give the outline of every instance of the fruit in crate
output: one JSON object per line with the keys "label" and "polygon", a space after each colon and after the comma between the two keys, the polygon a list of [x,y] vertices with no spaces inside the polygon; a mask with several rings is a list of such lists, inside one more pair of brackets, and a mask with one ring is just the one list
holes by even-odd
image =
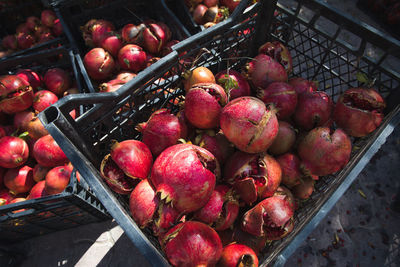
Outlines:
{"label": "fruit in crate", "polygon": [[6,168],[15,168],[20,166],[24,164],[28,160],[29,154],[29,148],[27,143],[22,139],[18,137],[10,136],[5,136],[0,139],[0,166]]}
{"label": "fruit in crate", "polygon": [[246,266],[257,267],[258,265],[258,258],[254,250],[247,246],[242,244],[235,243],[231,243],[223,248],[222,254],[217,266],[226,267]]}
{"label": "fruit in crate", "polygon": [[0,77],[0,96],[3,98],[0,102],[0,110],[5,113],[10,114],[16,113],[24,110],[28,108],[32,105],[33,99],[33,90],[31,86],[24,80],[15,75],[6,75]]}
{"label": "fruit in crate", "polygon": [[87,70],[88,75],[93,79],[98,80],[103,80],[109,78],[113,72],[115,68],[115,63],[113,57],[106,51],[102,48],[94,48],[88,52],[85,56],[83,61],[85,66]]}

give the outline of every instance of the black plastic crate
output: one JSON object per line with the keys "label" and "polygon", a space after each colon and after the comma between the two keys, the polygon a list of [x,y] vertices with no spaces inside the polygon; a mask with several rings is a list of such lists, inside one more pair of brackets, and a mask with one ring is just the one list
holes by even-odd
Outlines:
{"label": "black plastic crate", "polygon": [[[30,0],[24,1],[16,0],[14,1],[4,1],[6,2],[0,10],[0,41],[7,35],[14,34],[18,25],[25,22],[27,17],[32,16],[37,16],[40,20],[41,13],[45,8],[40,0]],[[23,50],[19,50],[1,58],[0,59],[0,63],[3,61],[18,55],[24,55],[36,52],[37,51],[49,49],[68,44],[68,40],[64,34],[51,40],[40,44],[36,44],[30,48]]]}
{"label": "black plastic crate", "polygon": [[[168,25],[172,33],[172,39],[179,40],[183,40],[190,35],[186,29],[167,7],[162,0],[158,0],[150,2],[144,1],[103,0],[96,1],[55,1],[54,9],[59,17],[69,40],[77,49],[79,53],[77,56],[81,58],[82,61],[86,53],[92,49],[85,45],[80,27],[86,24],[91,19],[104,19],[113,23],[116,29],[121,29],[125,24],[132,23],[137,25],[146,20],[151,19],[164,22]],[[90,83],[89,92],[98,92],[98,82],[90,78]],[[83,64],[81,64],[81,72],[86,75],[86,71]]]}
{"label": "black plastic crate", "polygon": [[[336,101],[339,95],[348,88],[361,85],[357,79],[358,73],[363,73],[375,80],[375,87],[387,101],[386,115],[382,124],[376,131],[366,137],[353,139],[353,150],[350,161],[344,169],[333,175],[323,177],[317,182],[315,192],[295,214],[295,229],[282,240],[270,243],[260,256],[261,265],[282,264],[315,227],[350,185],[400,120],[400,75],[398,66],[400,61],[400,41],[385,36],[372,28],[360,23],[330,7],[321,0],[285,1],[280,2],[264,0],[254,5],[245,13],[222,22],[211,28],[195,35],[175,46],[176,50],[145,70],[117,92],[69,96],[42,113],[40,118],[46,127],[93,189],[95,193],[132,241],[153,265],[168,264],[155,237],[151,236],[148,229],[140,230],[129,214],[128,199],[112,192],[103,181],[98,170],[103,156],[109,152],[109,144],[112,139],[121,140],[141,137],[132,125],[147,120],[152,112],[163,107],[178,111],[177,102],[182,102],[184,93],[181,74],[189,68],[184,63],[188,59],[198,58],[193,68],[203,65],[215,71],[225,69],[228,62],[231,67],[238,68],[256,54],[258,47],[267,40],[279,40],[290,48],[293,60],[293,75],[320,82],[319,89],[325,91]],[[74,121],[66,115],[72,109],[81,106],[87,107],[88,111]],[[168,71],[173,75],[164,75]]]}
{"label": "black plastic crate", "polygon": [[89,189],[84,180],[77,181],[74,172],[67,187],[63,192],[58,194],[11,204],[0,206],[0,242],[11,243],[20,241],[37,236],[79,226],[110,219],[110,217],[101,203]]}

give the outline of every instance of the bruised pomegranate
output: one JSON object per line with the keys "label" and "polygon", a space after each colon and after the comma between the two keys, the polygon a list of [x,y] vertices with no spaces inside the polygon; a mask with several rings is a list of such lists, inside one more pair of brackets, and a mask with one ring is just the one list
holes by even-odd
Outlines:
{"label": "bruised pomegranate", "polygon": [[24,110],[28,108],[32,105],[33,99],[33,90],[31,86],[26,81],[15,75],[6,75],[0,77],[0,98],[1,96],[0,105],[0,110],[5,113],[10,114],[16,113]]}
{"label": "bruised pomegranate", "polygon": [[62,95],[66,90],[70,88],[71,84],[71,80],[69,74],[65,71],[63,69],[57,68],[50,68],[52,69],[48,69],[44,76],[43,80],[47,89],[57,95]]}
{"label": "bruised pomegranate", "polygon": [[34,116],[31,120],[27,122],[23,129],[28,132],[29,137],[33,140],[36,140],[44,136],[49,134],[42,123],[37,116]]}
{"label": "bruised pomegranate", "polygon": [[312,194],[314,190],[315,180],[310,177],[302,177],[304,178],[300,179],[300,183],[292,188],[293,195],[297,198],[303,200],[308,199]]}
{"label": "bruised pomegranate", "polygon": [[211,130],[207,130],[202,132],[201,132],[195,137],[194,144],[204,148],[211,152],[216,158],[221,165],[223,165],[229,157],[233,154],[234,150],[234,146],[228,141],[224,135],[220,132],[215,133],[215,131]]}
{"label": "bruised pomegranate", "polygon": [[216,81],[214,75],[208,68],[204,67],[198,67],[191,71],[184,74],[184,87],[187,93],[191,87],[195,84],[200,83],[215,83]]}
{"label": "bruised pomegranate", "polygon": [[66,164],[69,160],[61,149],[51,135],[46,135],[39,138],[35,143],[33,149],[33,156],[40,165],[47,167],[53,167]]}
{"label": "bruised pomegranate", "polygon": [[251,82],[256,88],[266,88],[270,83],[275,82],[286,82],[288,78],[285,70],[283,66],[275,60],[269,56],[264,54],[259,54],[246,66],[248,75]]}
{"label": "bruised pomegranate", "polygon": [[52,169],[46,174],[45,181],[45,191],[50,195],[58,194],[64,191],[65,189],[68,185],[70,181],[71,173],[70,169],[66,166],[57,166]]}
{"label": "bruised pomegranate", "polygon": [[86,54],[83,61],[86,68],[89,76],[93,79],[98,80],[103,80],[110,77],[115,68],[115,64],[114,60],[110,54],[102,48],[97,47],[91,50]]}
{"label": "bruised pomegranate", "polygon": [[199,83],[193,85],[186,94],[184,108],[186,117],[191,124],[198,128],[203,129],[208,129],[218,127],[219,125],[220,114],[223,106],[228,102],[227,96],[223,88],[217,84],[213,83]]}
{"label": "bruised pomegranate", "polygon": [[303,175],[303,174],[300,168],[301,166],[301,162],[300,160],[295,154],[291,153],[286,153],[276,158],[282,170],[282,183],[289,188],[292,188],[300,183],[300,179]]}
{"label": "bruised pomegranate", "polygon": [[352,148],[350,139],[344,131],[340,129],[333,131],[326,127],[317,127],[309,132],[301,141],[298,146],[298,154],[302,161],[303,166],[307,172],[319,176],[331,174],[341,170],[347,163],[349,161]]}
{"label": "bruised pomegranate", "polygon": [[278,121],[279,125],[278,133],[272,144],[269,148],[268,151],[273,155],[279,155],[287,152],[292,148],[295,143],[296,139],[296,132],[294,128],[288,123],[284,121]]}
{"label": "bruised pomegranate", "polygon": [[6,168],[14,168],[23,165],[27,160],[29,156],[29,151],[28,144],[22,139],[17,137],[11,136],[5,136],[0,139],[0,166]]}
{"label": "bruised pomegranate", "polygon": [[151,173],[151,181],[160,197],[168,204],[169,203],[180,212],[186,213],[194,211],[200,208],[206,204],[213,191],[216,181],[219,177],[220,173],[220,168],[218,162],[212,154],[203,148],[189,144],[177,144],[166,149],[158,156],[154,163]]}
{"label": "bruised pomegranate", "polygon": [[32,188],[30,191],[29,196],[28,194],[27,200],[32,199],[34,199],[44,197],[49,195],[45,190],[45,182],[43,179],[42,181],[38,181]]}
{"label": "bruised pomegranate", "polygon": [[149,148],[154,156],[157,157],[162,151],[171,146],[177,144],[179,138],[186,139],[187,128],[185,124],[179,120],[176,116],[172,114],[166,109],[161,109],[156,111],[152,114],[147,122],[141,123],[135,128],[142,133],[142,140]]}
{"label": "bruised pomegranate", "polygon": [[220,258],[222,251],[222,243],[217,233],[210,227],[202,223],[193,221],[188,221],[179,224],[170,229],[162,238],[160,242],[168,260],[174,266],[214,266]]}
{"label": "bruised pomegranate", "polygon": [[123,41],[128,44],[132,44],[143,45],[143,32],[146,27],[146,25],[144,24],[137,25],[137,26],[133,24],[126,24],[121,30]]}
{"label": "bruised pomegranate", "polygon": [[143,45],[146,50],[147,51],[153,54],[157,54],[160,52],[162,48],[167,42],[168,41],[167,36],[162,27],[156,23],[151,23],[145,26],[147,27],[143,30],[143,38],[144,42]]}
{"label": "bruised pomegranate", "polygon": [[45,179],[46,175],[51,168],[52,167],[46,167],[39,164],[36,164],[33,169],[33,179],[37,182],[41,181]]}
{"label": "bruised pomegranate", "polygon": [[34,185],[35,183],[33,179],[33,169],[26,165],[21,167],[13,168],[7,170],[4,176],[4,185],[9,189],[12,194],[17,195],[17,194],[29,192]]}
{"label": "bruised pomegranate", "polygon": [[332,112],[333,104],[331,98],[325,92],[319,91],[314,92],[304,92],[298,96],[298,102],[294,116],[294,120],[299,127],[305,130],[310,130],[316,127],[321,126],[328,122]]}
{"label": "bruised pomegranate", "polygon": [[313,81],[309,81],[303,78],[299,77],[296,77],[289,79],[288,83],[290,84],[297,93],[298,94],[300,94],[304,92],[312,92],[317,91],[318,87],[317,83]]}
{"label": "bruised pomegranate", "polygon": [[134,72],[138,72],[144,69],[145,68],[147,59],[146,58],[146,53],[140,46],[132,44],[128,44],[121,48],[118,53],[118,60],[119,64],[122,69],[129,70]]}
{"label": "bruised pomegranate", "polygon": [[35,111],[39,113],[45,109],[58,101],[58,97],[53,92],[46,90],[40,90],[34,94],[33,107],[35,110]]}
{"label": "bruised pomegranate", "polygon": [[381,123],[384,117],[383,111],[386,105],[384,100],[378,92],[371,88],[350,88],[342,94],[336,104],[333,114],[334,122],[349,135],[357,137],[363,137],[374,131]]}
{"label": "bruised pomegranate", "polygon": [[287,201],[277,196],[273,196],[263,200],[244,214],[241,224],[242,230],[256,236],[267,236],[267,240],[277,240],[282,238],[290,232],[293,228],[293,218],[294,210]]}
{"label": "bruised pomegranate", "polygon": [[121,36],[115,33],[111,32],[109,32],[103,39],[101,42],[101,47],[108,52],[114,57],[118,56],[118,52],[122,46],[122,40]]}
{"label": "bruised pomegranate", "polygon": [[278,121],[276,117],[275,112],[268,107],[259,99],[252,97],[240,97],[229,102],[223,109],[220,116],[220,126],[227,139],[231,142],[239,149],[244,152],[251,153],[257,153],[266,151],[271,144],[278,133]]}
{"label": "bruised pomegranate", "polygon": [[281,42],[277,41],[272,41],[274,42],[268,42],[264,44],[259,48],[258,52],[261,54],[265,54],[271,57],[282,65],[285,69],[288,75],[292,72],[293,63],[292,62],[292,58],[289,51],[286,46],[284,46]]}
{"label": "bruised pomegranate", "polygon": [[233,186],[242,199],[247,205],[255,202],[257,198],[262,199],[272,196],[279,185],[281,181],[281,176],[282,174],[281,169],[277,161],[272,157],[265,153],[254,154],[250,154],[239,151],[237,151],[227,161],[224,168],[224,180]]}
{"label": "bruised pomegranate", "polygon": [[258,267],[258,258],[254,250],[247,246],[242,244],[235,243],[231,243],[223,248],[222,254],[217,266],[226,267],[236,267],[240,266],[247,267]]}
{"label": "bruised pomegranate", "polygon": [[229,100],[232,100],[239,97],[246,96],[250,96],[251,94],[250,86],[244,77],[238,72],[234,70],[225,70],[216,74],[215,77],[216,80],[219,85],[223,86],[223,87],[227,93]]}
{"label": "bruised pomegranate", "polygon": [[267,104],[274,104],[278,111],[277,115],[278,120],[287,119],[294,113],[297,103],[297,94],[293,87],[288,84],[284,82],[273,82],[268,86],[264,89],[257,89],[257,97]]}

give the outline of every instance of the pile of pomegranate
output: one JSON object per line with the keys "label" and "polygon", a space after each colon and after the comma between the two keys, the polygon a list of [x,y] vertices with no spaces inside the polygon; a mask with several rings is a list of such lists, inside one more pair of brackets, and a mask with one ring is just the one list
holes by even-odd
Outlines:
{"label": "pile of pomegranate", "polygon": [[91,19],[85,25],[81,27],[83,38],[87,46],[92,48],[84,57],[84,64],[88,74],[92,79],[99,83],[99,92],[112,92],[116,90],[136,76],[136,74],[157,61],[162,57],[171,52],[171,47],[180,41],[175,40],[171,40],[172,34],[170,29],[165,23],[148,20],[138,25],[130,24],[126,24],[117,32],[112,22],[101,19]]}
{"label": "pile of pomegranate", "polygon": [[222,21],[229,17],[229,16],[235,9],[240,3],[240,0],[185,0],[185,3],[188,8],[191,15],[195,23],[202,25],[206,28],[213,26],[217,23]]}
{"label": "pile of pomegranate", "polygon": [[[69,71],[59,68],[44,68],[42,74],[30,69],[19,69],[15,74],[0,76],[0,206],[60,193],[68,186],[73,168],[67,157],[38,119],[37,114],[56,102],[62,97],[68,94],[78,93]],[[75,109],[69,114],[75,119]]]}
{"label": "pile of pomegranate", "polygon": [[35,16],[31,16],[27,18],[25,23],[20,24],[16,29],[16,33],[14,34],[6,35],[2,40],[0,50],[0,58],[11,54],[15,52],[15,51],[27,49],[37,44],[47,42],[63,34],[63,30],[60,21],[52,10],[43,10],[40,18]]}
{"label": "pile of pomegranate", "polygon": [[135,140],[113,141],[109,154],[104,157],[100,169],[101,176],[114,192],[129,196],[129,204],[132,217],[141,228],[148,228],[157,237],[168,260],[173,266],[258,266],[257,256],[268,242],[285,238],[294,228],[294,214],[312,194],[319,177],[336,173],[345,167],[349,160],[352,149],[352,137],[363,137],[374,131],[382,122],[385,102],[378,92],[371,88],[350,88],[344,92],[335,105],[329,95],[318,89],[317,83],[300,77],[288,78],[292,71],[292,58],[287,48],[281,42],[269,42],[259,47],[259,54],[244,66],[242,73],[229,69],[213,74],[207,67],[198,67],[184,76],[185,100],[180,111],[176,115],[165,109],[156,110],[146,122],[138,124],[135,128],[143,134],[141,141]]}

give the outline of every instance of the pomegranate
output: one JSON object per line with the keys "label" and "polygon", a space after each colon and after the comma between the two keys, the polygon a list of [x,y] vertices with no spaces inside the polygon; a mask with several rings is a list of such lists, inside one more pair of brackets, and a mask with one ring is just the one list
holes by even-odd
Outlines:
{"label": "pomegranate", "polygon": [[16,35],[19,35],[20,33],[29,34],[31,33],[31,31],[27,25],[26,23],[21,23],[23,24],[19,24],[16,29]]}
{"label": "pomegranate", "polygon": [[135,72],[138,72],[144,69],[146,65],[146,54],[145,52],[140,46],[132,44],[128,44],[121,48],[118,53],[118,61],[121,68]]}
{"label": "pomegranate", "polygon": [[238,72],[234,70],[225,70],[218,73],[215,76],[217,83],[223,87],[227,93],[229,100],[232,100],[239,97],[246,96],[250,96],[251,94],[250,86],[244,77]]}
{"label": "pomegranate", "polygon": [[298,209],[296,200],[294,197],[291,191],[286,187],[282,185],[280,185],[277,189],[274,194],[274,196],[282,199],[282,200],[286,201],[290,208],[294,210]]}
{"label": "pomegranate", "polygon": [[224,243],[224,245],[228,245],[232,243],[236,243],[245,245],[249,247],[258,254],[261,251],[266,247],[266,243],[267,239],[265,236],[255,236],[250,234],[246,232],[241,229],[240,224],[238,225],[236,224],[233,228],[232,230],[227,230],[220,232],[219,233],[220,236]]}
{"label": "pomegranate", "polygon": [[69,160],[61,149],[55,141],[51,135],[46,135],[39,138],[35,143],[33,149],[33,156],[40,165],[47,167],[53,167],[62,165],[67,164]]}
{"label": "pomegranate", "polygon": [[121,36],[115,33],[111,32],[109,32],[103,39],[101,42],[101,47],[108,52],[114,57],[118,56],[118,52],[122,46],[122,40]]}
{"label": "pomegranate", "polygon": [[52,28],[52,31],[55,36],[57,36],[57,37],[62,35],[63,33],[63,28],[61,23],[59,19],[56,19],[54,22],[54,24]]}
{"label": "pomegranate", "polygon": [[239,151],[237,151],[229,158],[224,167],[224,181],[233,185],[240,197],[247,205],[255,202],[257,198],[262,199],[272,196],[279,185],[281,180],[282,171],[277,161],[272,157],[265,153],[254,154],[250,154]]}
{"label": "pomegranate", "polygon": [[191,212],[200,208],[206,204],[214,188],[216,180],[220,175],[220,168],[218,162],[212,154],[203,148],[189,144],[177,144],[166,149],[158,156],[154,163],[151,173],[151,181],[160,197],[168,204],[171,202],[172,206],[180,212],[185,213]]}
{"label": "pomegranate", "polygon": [[27,161],[29,154],[29,149],[27,143],[22,139],[17,137],[11,136],[5,136],[0,139],[0,166],[6,168],[13,168],[18,167],[22,165]]}
{"label": "pomegranate", "polygon": [[39,113],[45,109],[58,101],[58,97],[52,92],[47,90],[41,90],[37,92],[36,92],[34,96],[33,105],[34,110]]}
{"label": "pomegranate", "polygon": [[3,48],[7,49],[16,50],[18,45],[17,40],[15,35],[6,35],[2,40],[2,44]]}
{"label": "pomegranate", "polygon": [[0,108],[4,113],[11,114],[19,112],[24,110],[28,108],[32,105],[33,97],[33,90],[26,81],[22,79],[15,75],[6,75],[0,77],[0,96],[2,99],[0,102]]}
{"label": "pomegranate", "polygon": [[17,38],[18,48],[23,49],[27,49],[33,46],[35,42],[35,38],[30,34],[24,33],[19,33],[16,38]]}
{"label": "pomegranate", "polygon": [[193,12],[193,19],[197,24],[201,24],[201,25],[205,23],[205,19],[204,18],[206,11],[207,13],[208,7],[202,4],[200,4],[196,6]]}
{"label": "pomegranate", "polygon": [[277,115],[278,120],[287,119],[294,113],[297,103],[297,94],[293,87],[288,84],[284,82],[273,82],[264,89],[257,89],[257,97],[263,101],[264,103],[268,104],[272,103],[278,109]]}
{"label": "pomegranate", "polygon": [[44,180],[46,175],[51,168],[52,167],[46,167],[39,164],[36,164],[33,169],[33,178],[35,182],[38,182]]}
{"label": "pomegranate", "polygon": [[36,26],[34,34],[36,39],[40,39],[40,37],[47,34],[51,34],[51,30],[50,28],[43,25],[41,25],[37,27]]}
{"label": "pomegranate", "polygon": [[155,23],[151,23],[145,26],[147,27],[143,30],[143,38],[144,42],[143,45],[146,50],[147,51],[153,54],[158,54],[161,50],[161,48],[165,45],[168,40],[167,41],[167,36],[163,28],[159,25]]}
{"label": "pomegranate", "polygon": [[35,116],[34,112],[27,110],[26,110],[16,113],[15,114],[13,120],[13,126],[20,131],[22,130],[25,131],[27,125]]}
{"label": "pomegranate", "polygon": [[48,69],[44,76],[43,80],[45,85],[47,89],[57,95],[63,95],[63,94],[66,90],[70,88],[71,84],[71,80],[69,74],[65,71],[63,69],[57,68],[50,68],[52,69]]}
{"label": "pomegranate", "polygon": [[251,82],[255,88],[266,88],[270,83],[275,82],[286,82],[288,78],[285,70],[283,66],[279,63],[269,56],[264,54],[258,54],[252,61],[248,63],[246,67],[248,76]]}
{"label": "pomegranate", "polygon": [[336,172],[342,169],[347,163],[349,161],[352,148],[350,139],[343,130],[339,129],[332,131],[326,127],[317,127],[309,132],[301,141],[298,146],[298,154],[302,161],[302,165],[308,172],[318,176],[328,175]]}
{"label": "pomegranate", "polygon": [[244,152],[251,153],[259,153],[267,150],[272,143],[278,132],[278,121],[275,114],[275,111],[266,106],[261,100],[253,97],[239,97],[229,102],[223,109],[220,116],[220,126],[227,139],[231,142],[239,149]]}
{"label": "pomegranate", "polygon": [[116,91],[126,83],[127,82],[122,80],[116,79],[114,79],[107,82],[103,83],[99,85],[99,91],[102,92],[114,92]]}
{"label": "pomegranate", "polygon": [[315,180],[310,177],[302,177],[304,178],[300,179],[300,183],[292,188],[293,195],[297,198],[303,200],[304,200],[308,199],[311,195],[313,193],[314,189]]}
{"label": "pomegranate", "polygon": [[48,132],[37,116],[34,116],[31,120],[27,122],[26,126],[23,129],[28,132],[29,137],[33,140],[37,140],[43,136],[50,134]]}
{"label": "pomegranate", "polygon": [[210,7],[215,6],[219,4],[219,1],[217,0],[205,0],[203,1],[204,5],[207,5],[205,6]]}
{"label": "pomegranate", "polygon": [[268,42],[264,44],[259,48],[258,52],[261,54],[265,54],[271,57],[282,65],[285,69],[288,75],[292,72],[293,65],[292,60],[292,58],[289,51],[286,46],[284,46],[281,42],[277,41],[272,41],[274,42]]}
{"label": "pomegranate", "polygon": [[50,195],[58,194],[64,191],[65,189],[68,185],[70,181],[71,173],[70,169],[66,166],[57,166],[52,169],[46,174],[45,181],[45,191]]}
{"label": "pomegranate", "polygon": [[141,123],[135,128],[142,133],[142,139],[143,143],[147,145],[151,151],[156,158],[162,151],[171,146],[177,144],[179,138],[186,138],[187,129],[186,125],[179,120],[176,116],[172,114],[166,109],[161,109],[156,111],[152,114],[147,122]]}
{"label": "pomegranate", "polygon": [[10,203],[14,198],[14,197],[10,192],[8,189],[0,189],[0,206],[6,205]]}
{"label": "pomegranate", "polygon": [[[11,201],[10,201],[9,205],[10,204],[22,202],[28,200],[22,197],[17,197],[15,198]],[[21,209],[17,210],[13,210],[12,213],[16,213],[25,211],[25,209]]]}
{"label": "pomegranate", "polygon": [[133,24],[127,24],[121,29],[122,37],[123,41],[128,44],[132,44],[143,45],[144,40],[143,39],[143,32],[146,27],[146,25],[145,24],[141,24],[137,26]]}
{"label": "pomegranate", "polygon": [[38,86],[39,88],[42,84],[42,79],[40,75],[34,71],[29,69],[21,69],[17,71],[16,76],[25,80],[34,90],[38,90]]}
{"label": "pomegranate", "polygon": [[50,33],[45,33],[47,34],[43,34],[39,36],[37,43],[42,43],[47,42],[54,39],[54,36]]}
{"label": "pomegranate", "polygon": [[314,92],[307,92],[303,93],[298,96],[298,102],[294,116],[294,120],[296,124],[300,127],[305,130],[310,130],[316,127],[321,126],[328,122],[332,112],[333,104],[330,97],[325,92],[319,91]]}
{"label": "pomegranate", "polygon": [[202,132],[195,137],[194,144],[204,148],[213,154],[221,165],[225,163],[229,156],[233,154],[234,150],[234,146],[228,141],[224,135],[220,132],[214,133],[216,132],[212,130],[208,130]]}
{"label": "pomegranate", "polygon": [[222,108],[228,101],[227,96],[223,88],[217,84],[213,83],[199,83],[193,85],[186,94],[184,108],[186,117],[191,124],[198,128],[203,129],[207,129],[214,128],[219,126],[219,120]]}
{"label": "pomegranate", "polygon": [[254,250],[247,246],[242,244],[232,243],[223,248],[222,254],[217,266],[226,267],[235,267],[239,266],[248,267],[258,267],[258,258]]}
{"label": "pomegranate", "polygon": [[119,73],[116,77],[116,79],[126,82],[128,82],[135,77],[136,77],[136,74],[131,72],[125,71],[123,71]]}
{"label": "pomegranate", "polygon": [[49,195],[45,190],[45,180],[41,180],[43,181],[38,181],[32,188],[30,191],[29,196],[28,194],[27,200],[32,199],[34,199],[44,197]]}
{"label": "pomegranate", "polygon": [[54,26],[54,23],[57,18],[56,14],[51,10],[43,10],[41,14],[41,23],[46,26],[51,28],[52,27]]}
{"label": "pomegranate", "polygon": [[31,16],[26,19],[26,25],[31,31],[35,30],[36,27],[40,25],[41,22],[39,18],[35,16]]}
{"label": "pomegranate", "polygon": [[110,189],[119,194],[130,194],[137,184],[139,180],[135,180],[127,176],[118,166],[111,158],[110,153],[104,157],[101,163],[100,170],[101,175],[110,188]]}
{"label": "pomegranate", "polygon": [[21,167],[13,168],[7,170],[4,176],[4,185],[9,189],[12,194],[17,195],[17,194],[29,192],[33,186],[34,186],[35,182],[33,179],[33,172],[32,168],[26,165]]}
{"label": "pomegranate", "polygon": [[210,198],[206,204],[200,209],[194,213],[194,218],[200,221],[212,226],[215,230],[220,231],[225,230],[231,227],[236,219],[238,215],[239,211],[239,204],[237,199],[234,194],[232,189],[228,186],[224,185],[217,185],[212,193]]}
{"label": "pomegranate", "polygon": [[105,20],[99,19],[100,20],[94,19],[92,19],[87,22],[81,29],[83,33],[83,38],[85,41],[86,45],[90,46],[91,47],[99,47],[103,38],[110,32],[114,31],[115,27],[114,26],[111,22]]}
{"label": "pomegranate", "polygon": [[191,87],[195,84],[200,83],[215,83],[216,81],[214,75],[208,68],[204,67],[197,67],[192,71],[186,72],[183,76],[185,80],[184,81],[184,87],[186,91],[187,93]]}
{"label": "pomegranate", "polygon": [[172,40],[168,42],[162,47],[160,54],[162,57],[165,56],[173,51],[172,46],[173,46],[178,43],[180,42],[177,40]]}
{"label": "pomegranate", "polygon": [[290,84],[297,93],[298,95],[304,92],[313,92],[318,90],[318,86],[316,82],[312,81],[309,81],[303,78],[299,77],[295,77],[290,79],[289,79],[288,83]]}
{"label": "pomegranate", "polygon": [[276,240],[280,239],[289,233],[293,228],[293,218],[294,211],[288,203],[288,202],[277,196],[273,196],[263,200],[244,214],[241,226],[242,230],[256,236],[266,236],[268,240]]}
{"label": "pomegranate", "polygon": [[115,68],[115,64],[114,60],[111,55],[102,48],[94,48],[87,53],[84,58],[84,64],[87,70],[89,76],[93,79],[98,80],[102,80],[106,79],[111,76]]}
{"label": "pomegranate", "polygon": [[300,160],[295,154],[291,153],[286,153],[276,158],[282,170],[282,183],[289,188],[292,188],[297,185],[300,184],[300,180],[303,175],[303,174],[300,168],[301,164]]}
{"label": "pomegranate", "polygon": [[217,233],[210,227],[202,223],[193,221],[188,221],[177,225],[170,229],[162,238],[160,242],[168,260],[174,266],[214,266],[220,258],[222,251],[222,243]]}
{"label": "pomegranate", "polygon": [[287,152],[292,148],[295,143],[296,139],[296,132],[294,128],[288,123],[284,121],[278,121],[279,124],[278,133],[272,144],[269,148],[268,151],[273,155],[278,155],[283,154]]}
{"label": "pomegranate", "polygon": [[240,3],[240,0],[220,0],[220,5],[223,6],[227,7],[228,8],[230,13],[232,13],[235,9]]}
{"label": "pomegranate", "polygon": [[355,137],[362,137],[367,135],[374,131],[381,124],[384,117],[383,111],[386,105],[384,100],[378,92],[371,88],[350,88],[341,95],[335,106],[333,114],[333,118],[337,125],[341,128],[348,134]]}

